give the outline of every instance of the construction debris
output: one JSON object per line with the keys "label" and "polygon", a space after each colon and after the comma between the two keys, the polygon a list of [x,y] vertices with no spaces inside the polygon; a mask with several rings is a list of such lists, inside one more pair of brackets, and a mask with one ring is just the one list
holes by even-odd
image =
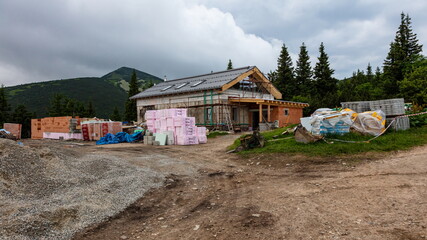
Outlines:
{"label": "construction debris", "polygon": [[22,125],[23,124],[11,123],[4,123],[3,126],[4,129],[9,132],[17,139],[21,139]]}
{"label": "construction debris", "polygon": [[306,129],[302,125],[298,125],[298,126],[294,132],[296,141],[302,143],[310,143],[315,142],[322,139],[324,137],[320,136],[316,136],[312,134]]}
{"label": "construction debris", "polygon": [[0,129],[0,138],[3,138],[13,140],[17,140],[17,138],[10,132],[4,129]]}
{"label": "construction debris", "polygon": [[240,146],[236,148],[233,152],[239,152],[245,150],[247,150],[259,147],[264,147],[266,141],[264,137],[261,135],[259,131],[254,131],[253,134],[247,135],[240,137]]}

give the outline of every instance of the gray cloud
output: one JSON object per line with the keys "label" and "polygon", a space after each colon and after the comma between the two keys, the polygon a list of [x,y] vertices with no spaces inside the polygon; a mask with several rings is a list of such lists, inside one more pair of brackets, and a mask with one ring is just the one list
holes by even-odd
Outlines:
{"label": "gray cloud", "polygon": [[57,1],[52,0],[34,1],[15,0],[11,1],[0,1],[0,84],[13,85],[37,81],[84,76],[100,76],[121,66],[133,67],[161,77],[167,75],[169,79],[225,69],[228,59],[232,59],[234,66],[258,65],[263,72],[274,71],[282,42],[286,43],[295,61],[301,44],[305,42],[312,57],[311,62],[315,63],[319,44],[323,41],[331,60],[331,65],[336,71],[336,77],[350,76],[352,72],[358,68],[364,69],[369,61],[374,66],[380,66],[388,50],[388,43],[393,40],[399,21],[400,11],[408,12],[414,21],[414,28],[422,44],[427,37],[425,15],[427,4],[422,0],[414,0],[404,6],[398,1],[361,1],[312,1],[308,0],[290,1],[269,0],[257,1],[230,0],[221,2],[209,0],[143,1],[130,0],[120,1],[106,0],[100,1],[71,0]]}

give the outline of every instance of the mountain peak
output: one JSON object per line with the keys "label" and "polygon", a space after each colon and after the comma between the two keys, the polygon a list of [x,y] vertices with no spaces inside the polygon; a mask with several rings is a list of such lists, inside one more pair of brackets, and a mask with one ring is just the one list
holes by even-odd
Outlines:
{"label": "mountain peak", "polygon": [[158,83],[164,80],[162,80],[162,79],[150,74],[138,70],[134,68],[123,66],[101,77],[103,79],[112,82],[119,82],[123,80],[127,82],[129,82],[133,73],[134,69],[135,70],[138,80],[144,82],[151,81],[154,83]]}

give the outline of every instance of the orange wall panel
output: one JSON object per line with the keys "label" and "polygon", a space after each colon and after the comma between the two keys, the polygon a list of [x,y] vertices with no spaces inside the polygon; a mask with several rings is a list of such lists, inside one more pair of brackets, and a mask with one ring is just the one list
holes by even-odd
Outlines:
{"label": "orange wall panel", "polygon": [[[284,127],[293,124],[299,124],[300,122],[300,118],[302,118],[303,114],[302,108],[279,107],[278,107],[274,107],[272,110],[271,117],[271,121],[279,120],[279,127]],[[285,115],[285,109],[288,109],[288,115]]]}

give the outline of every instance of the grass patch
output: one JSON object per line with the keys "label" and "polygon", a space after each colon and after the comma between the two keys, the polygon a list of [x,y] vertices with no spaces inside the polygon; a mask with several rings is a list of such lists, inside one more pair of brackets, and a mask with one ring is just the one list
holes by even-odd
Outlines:
{"label": "grass patch", "polygon": [[[275,141],[267,141],[267,142],[264,148],[257,148],[241,152],[241,154],[258,153],[280,153],[303,154],[309,156],[325,156],[351,154],[356,154],[370,152],[384,152],[400,150],[406,150],[412,147],[427,144],[427,126],[424,127],[412,128],[408,130],[395,132],[391,130],[378,138],[369,143],[345,143],[336,141],[332,144],[329,144],[323,141],[319,141],[315,143],[307,144],[296,142],[294,138],[289,138],[289,135],[281,135],[285,128],[278,129],[271,131],[261,133],[268,140],[272,140],[275,135],[279,134],[283,139]],[[325,137],[329,139],[333,138],[350,141],[365,141],[373,137],[371,136],[365,136],[354,133],[350,133],[340,136],[338,135]],[[233,149],[240,145],[240,140],[238,139],[227,149]]]}
{"label": "grass patch", "polygon": [[223,131],[212,131],[214,132],[209,132],[209,135],[208,133],[207,138],[214,138],[218,136],[227,135],[230,133]]}

